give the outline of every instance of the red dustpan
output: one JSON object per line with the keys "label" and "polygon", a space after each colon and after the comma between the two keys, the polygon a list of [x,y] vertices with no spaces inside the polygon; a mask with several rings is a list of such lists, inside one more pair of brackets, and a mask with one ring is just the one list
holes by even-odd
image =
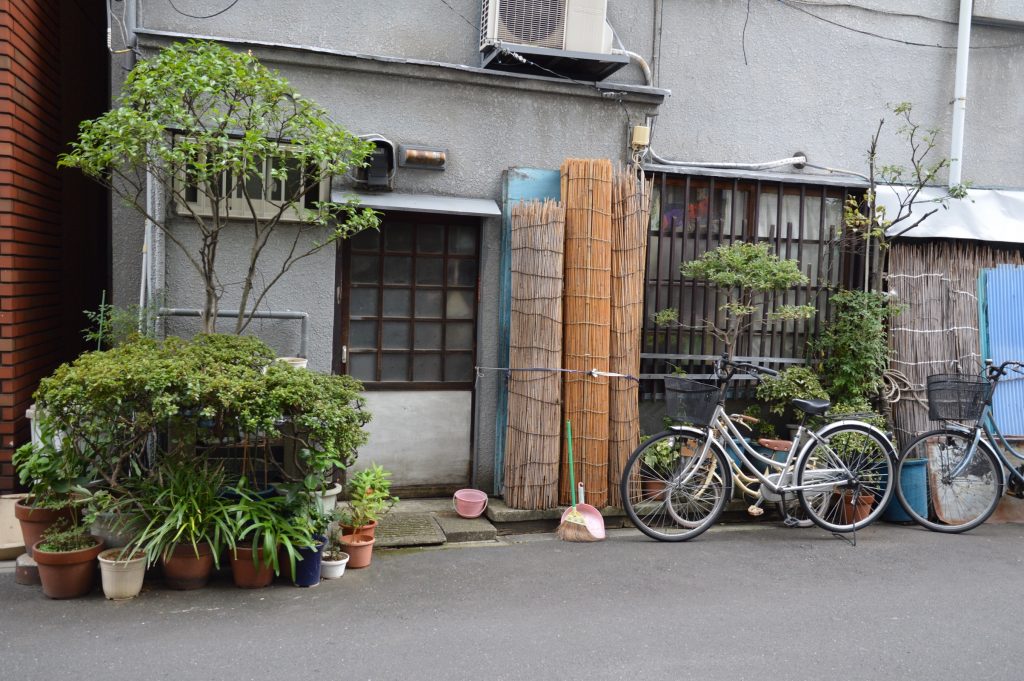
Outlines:
{"label": "red dustpan", "polygon": [[[575,509],[583,516],[587,529],[592,536],[597,539],[606,539],[606,534],[603,518],[599,510],[595,507],[583,502],[584,496],[583,482],[578,484],[578,499]],[[561,519],[562,523],[573,507],[569,507],[563,513]]]}

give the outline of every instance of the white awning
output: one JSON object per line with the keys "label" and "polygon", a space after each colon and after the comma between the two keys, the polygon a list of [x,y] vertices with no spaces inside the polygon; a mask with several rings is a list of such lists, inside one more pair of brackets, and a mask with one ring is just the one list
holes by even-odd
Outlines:
{"label": "white awning", "polygon": [[491,199],[442,196],[426,194],[412,194],[388,192],[362,192],[349,189],[332,191],[332,202],[344,202],[352,197],[356,198],[365,206],[382,211],[400,211],[486,217],[496,217],[501,215],[501,211],[497,203]]}
{"label": "white awning", "polygon": [[[945,189],[928,187],[922,190],[913,207],[913,215],[890,228],[886,234],[891,237],[899,234],[903,238],[933,238],[966,239],[993,242],[1024,243],[1024,190],[997,190],[969,189],[967,199],[948,199],[944,209],[940,200],[945,194]],[[879,186],[877,192],[878,204],[886,207],[887,217],[891,219],[897,215],[899,207],[899,197],[906,198],[907,190],[903,188],[895,190],[887,186]],[[920,216],[935,209],[935,213],[926,218],[919,226],[900,234]]]}

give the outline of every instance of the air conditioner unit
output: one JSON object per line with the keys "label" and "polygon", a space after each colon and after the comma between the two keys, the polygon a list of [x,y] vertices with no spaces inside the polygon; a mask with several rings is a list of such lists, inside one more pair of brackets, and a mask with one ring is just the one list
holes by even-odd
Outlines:
{"label": "air conditioner unit", "polygon": [[612,45],[612,32],[606,21],[607,0],[483,0],[481,42],[481,51],[497,44],[519,45],[602,54],[610,53]]}
{"label": "air conditioner unit", "polygon": [[601,79],[628,63],[628,57],[613,53],[613,31],[606,19],[607,0],[483,0],[482,5],[480,48],[485,68],[533,73],[537,75],[563,75],[573,78]]}

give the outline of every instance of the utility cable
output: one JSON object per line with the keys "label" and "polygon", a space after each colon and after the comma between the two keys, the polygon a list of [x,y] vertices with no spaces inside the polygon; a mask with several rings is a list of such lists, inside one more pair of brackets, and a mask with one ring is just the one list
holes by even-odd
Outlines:
{"label": "utility cable", "polygon": [[167,0],[174,11],[183,16],[196,19],[207,19],[215,17],[224,13],[233,8],[240,0],[234,0],[228,5],[222,9],[207,15],[197,15],[188,13],[181,10],[175,5],[174,0]]}

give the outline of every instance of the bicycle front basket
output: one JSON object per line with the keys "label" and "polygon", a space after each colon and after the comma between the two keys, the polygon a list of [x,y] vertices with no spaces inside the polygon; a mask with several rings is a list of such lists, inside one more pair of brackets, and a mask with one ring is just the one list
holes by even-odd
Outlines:
{"label": "bicycle front basket", "polygon": [[710,425],[718,402],[719,390],[716,386],[706,384],[676,376],[664,376],[667,415],[674,421],[686,422],[701,427]]}
{"label": "bicycle front basket", "polygon": [[963,374],[936,374],[927,377],[927,392],[929,407],[929,419],[937,421],[956,421],[967,422],[976,421],[980,418],[986,402],[991,397],[991,384],[987,379],[979,375]]}

